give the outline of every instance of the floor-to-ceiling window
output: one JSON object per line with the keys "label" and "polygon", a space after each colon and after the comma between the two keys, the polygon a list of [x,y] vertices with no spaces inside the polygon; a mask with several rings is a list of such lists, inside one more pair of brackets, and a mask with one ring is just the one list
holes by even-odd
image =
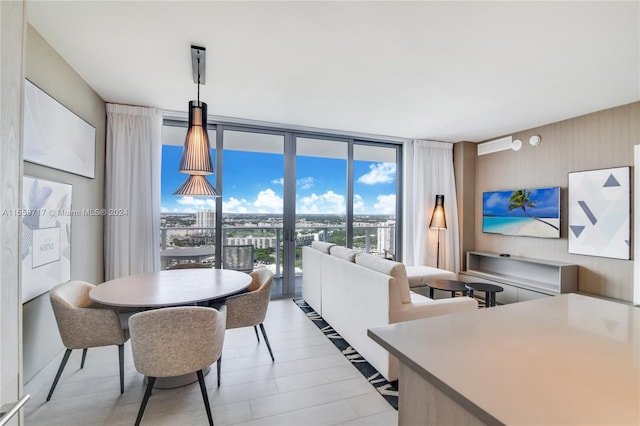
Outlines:
{"label": "floor-to-ceiling window", "polygon": [[[266,267],[274,271],[274,283],[272,287],[272,294],[283,295],[283,258],[284,252],[282,244],[284,201],[284,136],[280,134],[272,134],[255,131],[223,130],[222,203],[222,246],[253,246],[255,267]],[[222,261],[224,266],[225,259],[223,255]]]}
{"label": "floor-to-ceiling window", "polygon": [[275,274],[273,294],[277,296],[290,296],[300,293],[300,278],[303,273],[301,256],[302,246],[311,244],[313,240],[327,241],[390,258],[401,259],[399,228],[401,145],[333,135],[217,123],[210,123],[209,134],[216,171],[209,179],[223,196],[219,198],[175,197],[173,193],[186,177],[177,171],[186,132],[185,123],[166,121],[163,132],[162,195],[162,221],[163,267],[182,261],[196,261],[218,267],[224,267],[223,248],[230,245],[253,245],[255,267],[269,267]]}
{"label": "floor-to-ceiling window", "polygon": [[[215,218],[216,202],[214,198],[205,198],[186,196],[179,197],[172,195],[189,176],[178,171],[186,133],[186,123],[185,126],[169,125],[163,126],[162,140],[161,193],[161,267],[166,268],[180,262],[196,262],[215,266],[216,223]],[[210,141],[212,157],[215,165],[216,153],[216,131],[208,131]],[[215,176],[207,176],[211,183],[215,184]]]}
{"label": "floor-to-ceiling window", "polygon": [[[346,246],[347,220],[347,184],[348,162],[348,142],[341,140],[331,139],[322,139],[315,137],[296,137],[295,142],[296,155],[295,210],[295,233],[296,237],[295,258],[296,275],[299,276],[304,273],[302,269],[302,246],[311,244],[314,240],[330,242]],[[297,287],[301,284],[298,278]]]}
{"label": "floor-to-ceiling window", "polygon": [[391,145],[380,145],[356,143],[353,148],[353,232],[352,247],[370,253],[374,253],[394,260],[397,256],[396,233],[398,204],[397,160],[398,148]]}

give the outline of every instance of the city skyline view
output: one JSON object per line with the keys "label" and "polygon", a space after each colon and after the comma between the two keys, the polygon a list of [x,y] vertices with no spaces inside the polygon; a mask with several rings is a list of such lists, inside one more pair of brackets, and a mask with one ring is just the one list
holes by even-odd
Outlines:
{"label": "city skyline view", "polygon": [[[224,150],[223,188],[221,188],[224,213],[248,213],[281,214],[283,210],[283,155],[279,154]],[[296,161],[296,214],[346,214],[346,160],[329,158],[297,156]],[[354,214],[396,215],[396,163],[365,161],[354,161]],[[171,194],[186,180],[187,175],[177,172],[182,152],[182,146],[162,145],[161,213],[192,213],[215,208],[215,198],[187,197],[178,197]],[[209,175],[209,180],[215,186],[216,175]],[[211,152],[215,162],[215,150]]]}

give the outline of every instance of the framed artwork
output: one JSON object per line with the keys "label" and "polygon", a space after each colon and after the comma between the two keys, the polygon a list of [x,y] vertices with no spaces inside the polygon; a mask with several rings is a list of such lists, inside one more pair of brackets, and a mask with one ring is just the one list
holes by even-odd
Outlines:
{"label": "framed artwork", "polygon": [[569,253],[621,259],[630,259],[631,250],[630,203],[630,167],[620,167],[615,168],[568,173],[568,249]]}
{"label": "framed artwork", "polygon": [[74,213],[71,209],[72,193],[72,185],[42,179],[28,176],[23,176],[22,208],[18,213],[22,218],[21,264],[22,282],[22,304],[49,290],[56,285],[70,280],[71,260],[71,218]]}
{"label": "framed artwork", "polygon": [[40,89],[27,79],[25,83],[24,130],[24,160],[30,162],[76,174],[91,178],[95,178],[95,128]]}

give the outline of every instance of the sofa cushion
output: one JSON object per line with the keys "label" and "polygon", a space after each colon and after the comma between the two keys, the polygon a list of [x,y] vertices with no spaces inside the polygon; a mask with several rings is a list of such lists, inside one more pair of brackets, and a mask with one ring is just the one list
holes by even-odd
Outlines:
{"label": "sofa cushion", "polygon": [[426,285],[428,281],[443,280],[458,280],[457,275],[453,272],[437,268],[426,266],[407,266],[405,267],[408,279],[409,285],[412,288]]}
{"label": "sofa cushion", "polygon": [[311,247],[315,249],[324,253],[329,254],[330,252],[330,248],[334,246],[336,244],[320,241],[315,241],[315,240],[311,242]]}
{"label": "sofa cushion", "polygon": [[407,276],[404,264],[369,254],[364,253],[358,255],[356,258],[355,263],[374,270],[381,273],[394,277],[396,280],[400,294],[401,303],[411,303],[411,298]]}
{"label": "sofa cushion", "polygon": [[335,245],[329,249],[331,255],[338,257],[349,262],[354,262],[357,254],[359,254],[355,250],[341,246]]}

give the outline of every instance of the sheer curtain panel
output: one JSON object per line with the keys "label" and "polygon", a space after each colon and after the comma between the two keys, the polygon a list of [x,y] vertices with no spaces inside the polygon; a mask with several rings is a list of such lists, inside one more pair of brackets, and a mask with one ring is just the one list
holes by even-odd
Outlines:
{"label": "sheer curtain panel", "polygon": [[[455,181],[453,162],[453,144],[430,141],[415,140],[406,143],[404,147],[405,192],[404,201],[404,263],[409,266],[419,265],[436,266],[438,232],[440,232],[440,268],[458,273],[460,267],[459,248],[459,233]],[[439,231],[428,227],[435,204],[436,194],[443,194],[447,229]]]}
{"label": "sheer curtain panel", "polygon": [[162,112],[155,109],[112,104],[107,104],[106,184],[105,249],[105,274],[107,280],[113,279],[134,274],[159,271],[160,266],[159,256],[161,145]]}

